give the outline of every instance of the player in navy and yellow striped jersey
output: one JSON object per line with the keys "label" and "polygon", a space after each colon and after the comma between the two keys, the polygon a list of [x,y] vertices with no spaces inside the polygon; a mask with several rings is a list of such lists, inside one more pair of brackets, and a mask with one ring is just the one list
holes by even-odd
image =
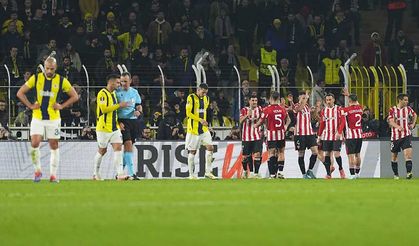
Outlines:
{"label": "player in navy and yellow striped jersey", "polygon": [[103,156],[107,151],[108,144],[111,143],[114,151],[114,156],[113,160],[117,173],[117,178],[124,181],[127,177],[123,175],[122,156],[122,134],[118,123],[117,112],[118,109],[127,107],[131,104],[128,102],[122,102],[118,103],[115,91],[120,86],[120,76],[116,74],[112,74],[106,77],[107,83],[107,87],[100,90],[97,96],[97,107],[96,111],[97,119],[96,129],[97,133],[98,151],[95,156],[94,161],[95,165],[93,179],[96,180],[102,180],[100,176],[100,166]]}
{"label": "player in navy and yellow striped jersey", "polygon": [[187,99],[186,109],[187,125],[187,133],[185,141],[185,147],[188,151],[188,156],[189,178],[192,179],[196,179],[196,176],[194,174],[194,160],[197,149],[203,144],[206,148],[206,166],[205,177],[212,179],[216,178],[212,173],[211,166],[213,158],[213,147],[212,138],[210,133],[208,129],[207,114],[207,110],[209,105],[209,98],[207,95],[208,89],[208,85],[202,82],[198,87],[196,92],[189,95]]}
{"label": "player in navy and yellow striped jersey", "polygon": [[[17,96],[25,105],[33,111],[30,129],[31,141],[31,157],[35,170],[35,182],[39,182],[42,177],[40,159],[40,151],[39,146],[42,139],[45,134],[50,146],[51,151],[50,168],[50,182],[58,182],[56,178],[56,174],[59,162],[59,156],[58,141],[60,138],[60,127],[61,125],[60,110],[68,107],[78,100],[78,95],[67,79],[60,75],[55,73],[57,66],[56,59],[50,56],[45,60],[44,65],[45,70],[44,73],[38,73],[30,77],[28,81],[19,89]],[[36,101],[33,103],[29,101],[26,95],[31,89],[36,89]],[[70,97],[66,101],[60,104],[59,101],[61,93],[65,93]]]}

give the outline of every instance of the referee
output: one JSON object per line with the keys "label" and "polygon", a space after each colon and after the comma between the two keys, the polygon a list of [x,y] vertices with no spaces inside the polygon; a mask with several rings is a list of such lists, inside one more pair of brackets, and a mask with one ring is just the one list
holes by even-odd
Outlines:
{"label": "referee", "polygon": [[127,72],[122,73],[120,78],[121,84],[121,88],[116,92],[118,101],[130,102],[130,106],[125,108],[121,108],[117,110],[118,116],[119,124],[122,131],[123,142],[124,146],[123,163],[124,168],[126,166],[128,170],[128,174],[132,180],[140,180],[137,176],[134,171],[133,164],[133,145],[138,134],[138,130],[139,128],[137,119],[142,113],[141,98],[137,90],[131,87],[131,75]]}

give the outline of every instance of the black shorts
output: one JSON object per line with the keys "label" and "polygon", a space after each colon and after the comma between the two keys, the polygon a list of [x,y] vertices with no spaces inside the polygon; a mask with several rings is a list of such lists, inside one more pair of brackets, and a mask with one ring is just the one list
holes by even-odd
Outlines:
{"label": "black shorts", "polygon": [[317,140],[316,135],[311,135],[299,136],[295,135],[294,138],[295,150],[302,150],[309,149],[314,146],[317,146]]}
{"label": "black shorts", "polygon": [[409,149],[407,148],[412,148],[412,144],[411,142],[412,136],[410,135],[399,140],[391,141],[391,152],[393,153],[397,153],[401,151],[402,150]]}
{"label": "black shorts", "polygon": [[342,141],[340,140],[331,141],[327,140],[322,140],[321,142],[322,147],[322,151],[326,152],[337,151],[341,151]]}
{"label": "black shorts", "polygon": [[124,130],[121,129],[123,141],[125,144],[125,142],[131,140],[133,144],[138,136],[139,128],[138,121],[135,119],[119,119],[119,123],[120,122],[124,124]]}
{"label": "black shorts", "polygon": [[362,138],[358,138],[360,139],[348,139],[345,141],[346,149],[347,154],[357,154],[361,152],[362,144],[363,141]]}
{"label": "black shorts", "polygon": [[273,148],[277,149],[281,149],[285,147],[285,138],[284,140],[268,141],[268,149],[272,149]]}
{"label": "black shorts", "polygon": [[259,152],[260,154],[262,151],[262,140],[257,140],[255,141],[242,141],[242,154],[248,156],[246,155],[251,155],[251,154]]}

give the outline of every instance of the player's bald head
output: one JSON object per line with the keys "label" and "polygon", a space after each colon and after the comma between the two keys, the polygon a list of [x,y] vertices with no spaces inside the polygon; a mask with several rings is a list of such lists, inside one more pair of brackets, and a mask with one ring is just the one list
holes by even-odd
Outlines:
{"label": "player's bald head", "polygon": [[44,62],[44,66],[46,75],[48,78],[52,78],[55,74],[55,72],[57,68],[57,63],[55,58],[50,56],[51,57],[47,57],[47,58]]}

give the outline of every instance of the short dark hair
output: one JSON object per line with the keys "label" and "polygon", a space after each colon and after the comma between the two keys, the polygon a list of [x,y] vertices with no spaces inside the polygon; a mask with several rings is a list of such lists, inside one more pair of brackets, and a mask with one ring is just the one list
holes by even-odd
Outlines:
{"label": "short dark hair", "polygon": [[258,99],[258,95],[254,95],[250,94],[252,95],[248,96],[248,100],[253,99],[251,98],[255,98]]}
{"label": "short dark hair", "polygon": [[408,97],[408,94],[404,93],[399,93],[401,94],[398,94],[397,98],[398,100],[402,100],[405,98],[403,97]]}
{"label": "short dark hair", "polygon": [[358,98],[356,94],[350,94],[349,97],[350,100],[354,102],[359,100],[358,99]]}
{"label": "short dark hair", "polygon": [[300,93],[299,91],[299,96],[304,95],[307,93],[305,91],[301,91]]}
{"label": "short dark hair", "polygon": [[201,83],[198,87],[202,89],[204,89],[208,90],[209,86],[208,88],[208,84],[205,83]]}
{"label": "short dark hair", "polygon": [[271,98],[276,101],[277,100],[279,99],[280,95],[280,93],[276,91],[273,91],[271,94]]}
{"label": "short dark hair", "polygon": [[121,74],[121,78],[123,76],[129,76],[127,77],[131,78],[131,74],[128,72],[124,72]]}
{"label": "short dark hair", "polygon": [[120,77],[120,75],[113,73],[111,74],[109,74],[106,78],[107,83],[111,80],[119,79]]}
{"label": "short dark hair", "polygon": [[325,97],[331,96],[331,97],[335,98],[335,95],[334,94],[329,92],[329,93],[326,94]]}

